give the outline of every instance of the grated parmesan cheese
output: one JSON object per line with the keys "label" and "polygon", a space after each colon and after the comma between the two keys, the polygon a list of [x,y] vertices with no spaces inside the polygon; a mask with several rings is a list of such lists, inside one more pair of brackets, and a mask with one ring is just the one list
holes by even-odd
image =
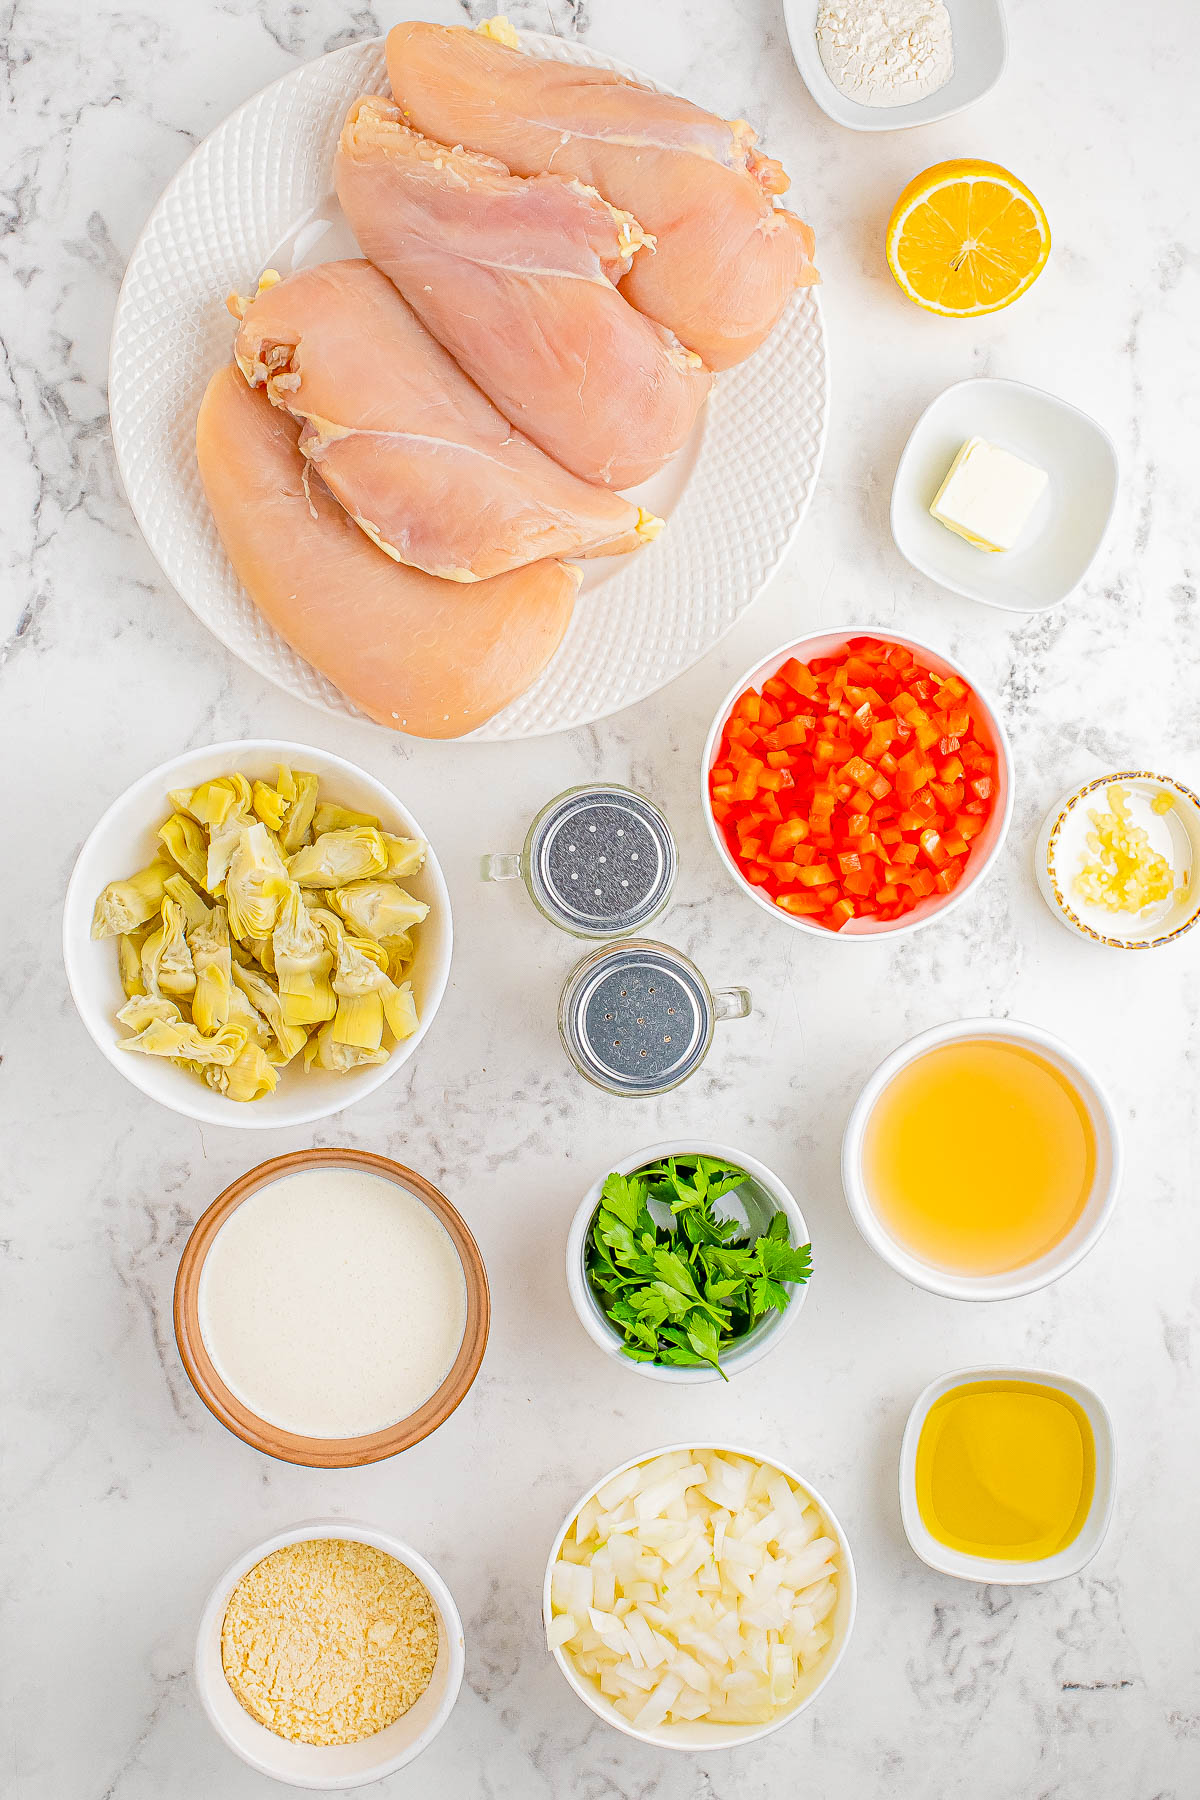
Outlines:
{"label": "grated parmesan cheese", "polygon": [[315,1745],[350,1744],[383,1730],[409,1710],[429,1685],[438,1654],[438,1624],[433,1602],[420,1579],[398,1560],[368,1544],[342,1539],[315,1539],[282,1547],[258,1563],[241,1579],[230,1598],[223,1622],[221,1643],[223,1670],[234,1694],[249,1714],[281,1738]]}

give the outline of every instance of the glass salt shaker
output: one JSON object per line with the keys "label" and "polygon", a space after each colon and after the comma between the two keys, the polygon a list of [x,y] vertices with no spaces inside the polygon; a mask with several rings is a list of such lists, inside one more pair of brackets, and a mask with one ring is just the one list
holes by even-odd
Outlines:
{"label": "glass salt shaker", "polygon": [[634,1097],[666,1093],[688,1079],[707,1055],[717,1022],[749,1016],[752,1008],[751,992],[742,986],[713,990],[689,958],[670,946],[643,938],[630,938],[593,950],[569,974],[560,998],[559,1031],[566,1053],[581,1075],[612,1094]]}
{"label": "glass salt shaker", "polygon": [[521,877],[535,906],[551,922],[577,937],[611,939],[640,929],[664,911],[673,890],[677,866],[676,844],[664,814],[650,801],[634,790],[613,784],[593,784],[571,788],[550,801],[534,818],[520,852],[485,855],[480,870],[485,881]]}

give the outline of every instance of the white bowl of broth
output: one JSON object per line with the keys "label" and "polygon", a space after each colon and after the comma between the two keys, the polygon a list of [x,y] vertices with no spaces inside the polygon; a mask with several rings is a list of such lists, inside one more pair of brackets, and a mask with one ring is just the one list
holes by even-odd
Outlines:
{"label": "white bowl of broth", "polygon": [[1121,1149],[1117,1119],[1100,1080],[1071,1047],[1036,1025],[1011,1020],[979,1019],[948,1023],[925,1032],[894,1051],[871,1075],[852,1111],[843,1138],[842,1175],[847,1204],[863,1238],[885,1261],[916,1286],[956,1299],[994,1300],[1018,1297],[1055,1281],[1087,1255],[1109,1221],[1120,1183]]}

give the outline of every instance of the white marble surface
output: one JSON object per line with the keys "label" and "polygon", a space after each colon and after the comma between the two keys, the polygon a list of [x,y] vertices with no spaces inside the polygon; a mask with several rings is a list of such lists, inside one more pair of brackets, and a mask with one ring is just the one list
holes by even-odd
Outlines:
{"label": "white marble surface", "polygon": [[[272,1790],[216,1741],[190,1689],[191,1636],[208,1586],[229,1558],[276,1527],[320,1513],[371,1517],[421,1545],[454,1586],[467,1625],[468,1677],[452,1723],[423,1761],[379,1790],[402,1799],[596,1800],[603,1796],[940,1800],[1184,1800],[1200,1791],[1195,1514],[1200,1301],[1195,1108],[1200,934],[1154,956],[1114,956],[1072,940],[1049,917],[1031,881],[1030,848],[1044,808],[1068,782],[1135,761],[1200,783],[1195,582],[1200,464],[1193,74],[1200,32],[1189,0],[1150,9],[1011,3],[1011,66],[992,96],[960,119],[916,132],[858,136],[825,121],[793,72],[776,0],[550,0],[555,23],[764,128],[818,234],[834,369],[834,423],[816,505],[784,571],[722,649],[654,702],[577,734],[518,746],[405,745],[307,711],[238,667],[164,585],[125,508],[107,440],[104,385],[108,325],[123,265],[155,196],[194,143],[238,101],[294,64],[413,11],[460,19],[457,7],[266,0],[21,0],[6,10],[0,413],[4,584],[0,697],[4,793],[0,1030],[3,1143],[4,1656],[0,1788],[14,1800],[251,1800]],[[412,1070],[319,1131],[261,1136],[200,1128],[152,1106],[100,1059],[74,1016],[59,963],[58,900],[79,842],[116,791],[182,746],[264,730],[329,745],[391,782],[433,832],[455,894],[458,954],[446,1005]],[[366,1145],[409,1161],[445,1187],[478,1232],[494,1284],[494,1336],[470,1402],[430,1441],[388,1466],[319,1475],[264,1461],[222,1431],[191,1394],[170,1334],[171,1281],[190,1224],[218,1190],[262,1156],[312,1142]],[[1015,825],[995,878],[949,920],[892,949],[803,941],[738,899],[707,845],[696,803],[697,758],[712,709],[734,674],[792,631],[854,619],[901,625],[944,645],[1000,694],[1018,757]],[[862,1600],[852,1654],[825,1697],[800,1722],[746,1753],[691,1760],[642,1749],[599,1724],[568,1692],[541,1647],[537,1608],[545,1549],[575,1493],[628,1454],[691,1433],[778,1450],[826,1490],[857,1546]],[[843,1118],[864,1075],[898,1040],[944,1018],[993,1012],[1033,1018],[1087,1049],[1110,1083],[1127,1126],[1128,1176],[1113,1227],[1085,1264],[1045,1293],[989,1309],[911,1291],[858,1241],[840,1196],[836,1157]],[[716,1133],[776,1166],[800,1196],[813,1230],[817,1274],[803,1317],[778,1354],[730,1387],[671,1393],[605,1362],[575,1323],[559,1268],[577,1195],[620,1152],[687,1130]],[[551,792],[594,774],[626,779],[660,797],[679,829],[683,875],[662,931],[718,979],[750,982],[756,1015],[726,1028],[700,1076],[662,1104],[607,1102],[562,1061],[553,1004],[574,949],[512,891],[475,883],[477,852],[511,844]],[[891,473],[912,418],[941,386],[975,372],[1050,386],[1106,423],[1124,460],[1120,504],[1108,547],[1081,593],[1032,625],[932,590],[892,550],[885,516]],[[1061,1367],[1094,1382],[1112,1407],[1120,1440],[1120,1506],[1105,1548],[1081,1577],[1042,1589],[976,1588],[931,1574],[905,1548],[894,1495],[897,1442],[911,1398],[938,1371],[991,1359]],[[964,325],[923,317],[899,297],[881,261],[882,225],[899,186],[924,165],[957,153],[993,156],[1031,180],[1051,214],[1056,248],[1036,289],[1009,313]],[[518,22],[545,26],[542,0],[522,0]]]}

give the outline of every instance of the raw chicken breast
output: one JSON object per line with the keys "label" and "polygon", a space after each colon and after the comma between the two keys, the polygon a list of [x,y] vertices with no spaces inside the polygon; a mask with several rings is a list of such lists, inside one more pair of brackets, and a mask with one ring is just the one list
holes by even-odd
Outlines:
{"label": "raw chicken breast", "polygon": [[687,438],[710,389],[710,374],[671,334],[627,303],[615,286],[643,241],[636,222],[578,183],[552,175],[521,180],[494,160],[437,144],[404,126],[395,105],[370,95],[353,104],[344,127],[335,170],[339,199],[363,251],[394,283],[425,324],[508,419],[551,456],[584,480],[615,488],[629,487],[656,472]]}
{"label": "raw chicken breast", "polygon": [[393,561],[373,545],[309,469],[297,448],[298,426],[250,387],[231,363],[212,376],[197,421],[197,456],[208,500],[234,569],[256,606],[292,647],[379,724],[420,737],[445,738],[461,735],[482,724],[527,688],[554,655],[569,621],[581,572],[572,565],[550,560],[470,585],[442,581]]}
{"label": "raw chicken breast", "polygon": [[242,309],[234,356],[245,377],[300,422],[299,449],[318,467],[326,485],[373,541],[397,560],[450,580],[475,581],[551,556],[636,549],[661,525],[631,502],[569,474],[512,427],[412,313],[389,280],[365,260],[329,262],[262,286]]}
{"label": "raw chicken breast", "polygon": [[727,122],[683,99],[654,92],[606,70],[536,58],[467,28],[405,21],[393,28],[386,40],[389,80],[405,121],[435,139],[497,157],[514,173],[527,176],[549,170],[589,183],[615,205],[628,209],[657,241],[656,254],[636,258],[621,290],[639,309],[668,327],[714,371],[730,366],[750,355],[770,332],[795,288],[816,282],[813,233],[796,215],[774,206],[772,198],[790,185],[779,164],[755,149],[755,132],[743,121]]}

